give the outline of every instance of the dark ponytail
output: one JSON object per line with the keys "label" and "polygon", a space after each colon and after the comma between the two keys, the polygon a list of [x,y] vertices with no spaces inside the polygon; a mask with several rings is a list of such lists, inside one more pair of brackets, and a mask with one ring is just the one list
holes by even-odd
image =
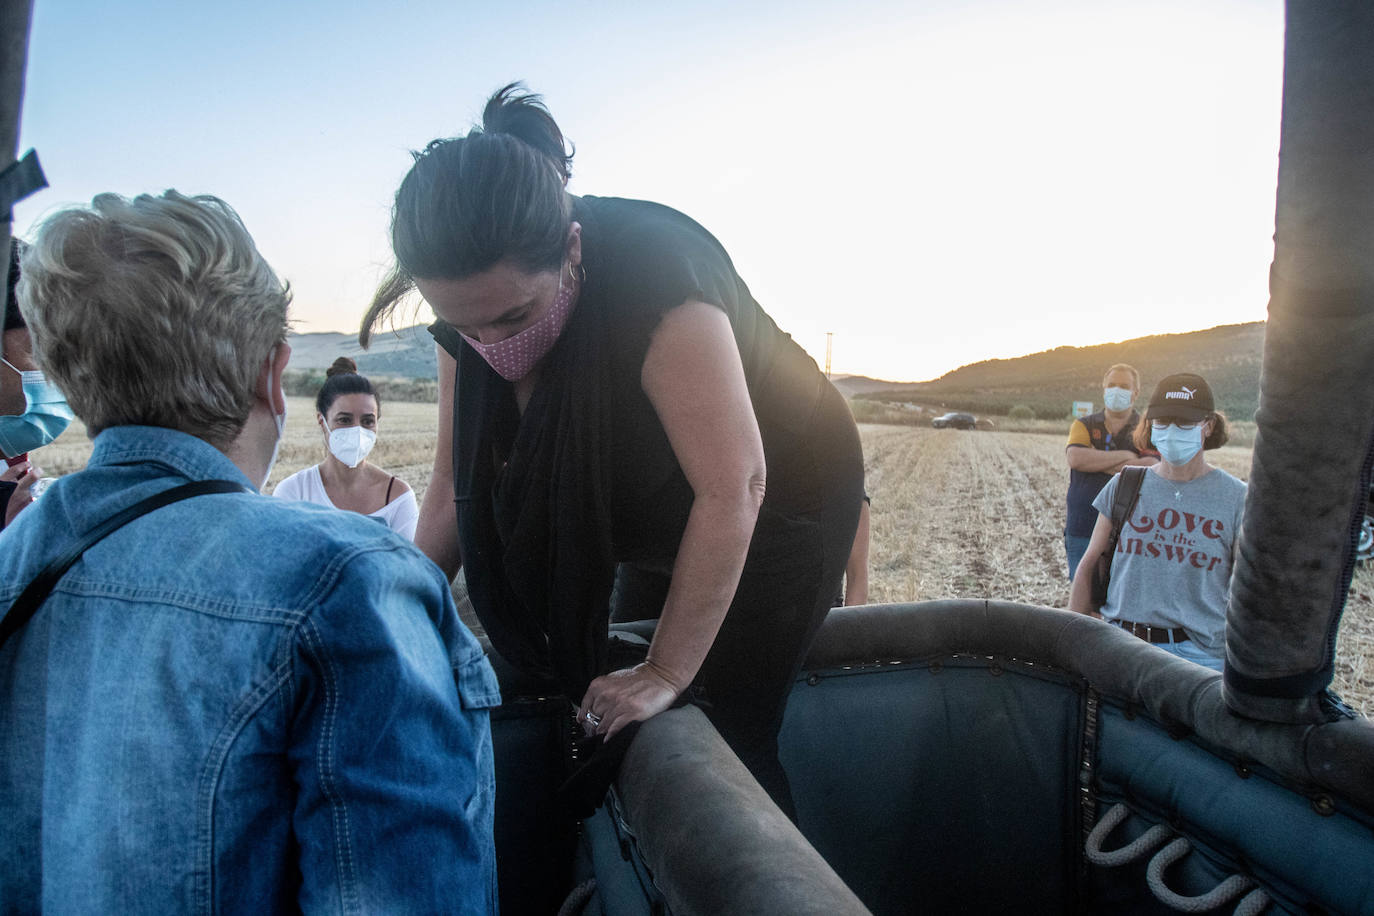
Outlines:
{"label": "dark ponytail", "polygon": [[349,357],[338,357],[326,372],[326,381],[319,391],[316,402],[317,412],[326,417],[333,403],[339,396],[351,394],[364,394],[372,396],[376,403],[380,415],[380,399],[370,381],[357,373],[357,364]]}
{"label": "dark ponytail", "polygon": [[526,92],[518,82],[501,88],[485,105],[482,125],[464,137],[434,140],[414,156],[415,162],[398,189],[392,219],[392,241],[396,264],[383,281],[363,319],[359,340],[365,347],[374,329],[414,287],[414,278],[459,279],[478,274],[507,259],[527,273],[559,269],[564,256],[571,213],[565,185],[571,174],[572,155],[561,131],[538,95]]}
{"label": "dark ponytail", "polygon": [[518,138],[550,160],[555,166],[565,185],[571,177],[571,167],[574,153],[568,150],[569,145],[539,95],[523,91],[522,84],[515,82],[505,86],[490,98],[483,110],[482,131],[489,134],[505,134]]}

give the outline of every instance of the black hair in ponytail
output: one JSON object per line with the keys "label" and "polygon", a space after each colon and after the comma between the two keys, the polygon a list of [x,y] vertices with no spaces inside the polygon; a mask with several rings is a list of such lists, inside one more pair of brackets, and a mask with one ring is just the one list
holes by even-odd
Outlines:
{"label": "black hair in ponytail", "polygon": [[351,394],[363,394],[372,396],[376,402],[380,415],[380,399],[374,387],[367,378],[357,373],[357,363],[350,358],[341,356],[326,370],[326,380],[317,395],[317,412],[323,416],[327,416],[332,405],[339,396]]}
{"label": "black hair in ponytail", "polygon": [[365,346],[374,327],[393,310],[397,302],[413,288],[414,278],[459,279],[478,274],[507,259],[524,272],[559,269],[564,256],[571,214],[570,201],[564,187],[571,174],[572,155],[562,133],[538,95],[527,92],[520,83],[511,83],[494,94],[484,107],[482,124],[463,137],[434,140],[414,156],[415,162],[397,192],[392,221],[392,244],[398,262],[379,288],[363,320],[360,340]]}
{"label": "black hair in ponytail", "polygon": [[568,151],[568,143],[538,94],[526,92],[520,83],[511,83],[501,89],[490,98],[483,110],[482,129],[485,133],[507,134],[521,140],[545,156],[554,163],[565,185],[570,178],[573,152]]}

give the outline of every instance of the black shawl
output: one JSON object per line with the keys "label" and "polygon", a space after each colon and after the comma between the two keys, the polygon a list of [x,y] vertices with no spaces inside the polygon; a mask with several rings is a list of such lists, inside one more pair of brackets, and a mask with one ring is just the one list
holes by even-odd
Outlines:
{"label": "black shawl", "polygon": [[[531,674],[553,679],[575,700],[605,666],[609,600],[614,576],[608,521],[605,451],[609,437],[609,417],[604,409],[606,361],[601,352],[594,279],[589,276],[560,340],[541,366],[541,375],[522,419],[517,410],[512,386],[467,345],[455,346],[457,366],[454,397],[454,481],[460,551],[472,604],[495,649],[508,661]],[[506,455],[500,442],[515,442]]]}

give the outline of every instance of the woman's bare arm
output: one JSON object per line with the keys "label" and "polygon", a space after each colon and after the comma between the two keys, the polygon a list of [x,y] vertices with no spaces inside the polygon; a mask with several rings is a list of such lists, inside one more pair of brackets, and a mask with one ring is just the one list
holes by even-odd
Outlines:
{"label": "woman's bare arm", "polygon": [[1091,587],[1092,571],[1099,557],[1106,551],[1111,531],[1111,522],[1108,516],[1099,513],[1089,544],[1077,568],[1072,582],[1069,605],[1070,610],[1091,616],[1101,617],[1100,613],[1092,607],[1091,596]]}
{"label": "woman's bare arm", "polygon": [[672,581],[646,663],[593,680],[583,699],[581,712],[593,711],[602,719],[598,731],[610,736],[631,721],[646,719],[666,708],[693,681],[733,600],[765,491],[764,451],[729,318],[717,307],[690,301],[666,314],[651,342],[642,371],[643,388],[656,411],[695,497],[674,564]]}
{"label": "woman's bare arm", "polygon": [[451,582],[456,575],[461,565],[454,499],[455,495],[452,464],[453,444],[453,403],[456,362],[443,348],[436,345],[438,360],[438,438],[436,446],[434,468],[420,508],[414,543],[441,568]]}
{"label": "woman's bare arm", "polygon": [[870,503],[866,500],[861,501],[859,521],[853,545],[846,565],[844,589],[844,605],[851,606],[866,604],[868,599],[868,567],[870,532]]}

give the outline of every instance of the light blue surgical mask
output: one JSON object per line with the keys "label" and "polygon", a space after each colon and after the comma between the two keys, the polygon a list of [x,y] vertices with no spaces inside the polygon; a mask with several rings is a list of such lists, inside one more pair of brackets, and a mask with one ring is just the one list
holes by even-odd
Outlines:
{"label": "light blue surgical mask", "polygon": [[1203,425],[1198,423],[1181,426],[1177,424],[1163,424],[1155,421],[1152,425],[1151,438],[1154,446],[1159,452],[1163,460],[1176,467],[1186,464],[1194,458],[1203,447]]}
{"label": "light blue surgical mask", "polygon": [[62,392],[39,371],[21,371],[0,356],[0,363],[19,374],[26,401],[26,409],[22,414],[0,416],[0,453],[12,458],[50,443],[64,431],[74,416]]}
{"label": "light blue surgical mask", "polygon": [[1132,394],[1130,389],[1118,387],[1106,387],[1103,393],[1103,398],[1106,409],[1114,411],[1124,411],[1130,408],[1132,404]]}

